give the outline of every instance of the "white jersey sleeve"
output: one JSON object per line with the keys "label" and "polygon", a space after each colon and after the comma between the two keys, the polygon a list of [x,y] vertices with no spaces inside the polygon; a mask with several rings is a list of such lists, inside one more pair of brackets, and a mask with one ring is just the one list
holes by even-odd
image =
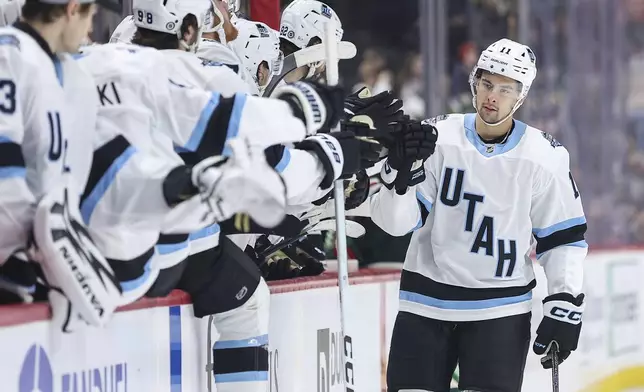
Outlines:
{"label": "white jersey sleeve", "polygon": [[329,189],[322,190],[319,186],[325,175],[324,169],[318,158],[312,152],[292,148],[279,146],[276,150],[279,156],[273,157],[271,149],[267,149],[267,157],[269,162],[281,175],[284,180],[287,191],[287,204],[292,206],[297,205],[307,204],[319,199],[329,192]]}
{"label": "white jersey sleeve", "polygon": [[533,228],[533,234],[536,240],[536,252],[538,261],[544,267],[548,282],[548,290],[549,294],[565,292],[577,295],[581,292],[583,281],[583,262],[587,254],[588,246],[584,238],[586,230],[586,221],[579,191],[575,183],[569,167],[569,155],[566,149],[550,137],[554,150],[551,156],[551,164],[543,167],[535,177],[530,215]]}

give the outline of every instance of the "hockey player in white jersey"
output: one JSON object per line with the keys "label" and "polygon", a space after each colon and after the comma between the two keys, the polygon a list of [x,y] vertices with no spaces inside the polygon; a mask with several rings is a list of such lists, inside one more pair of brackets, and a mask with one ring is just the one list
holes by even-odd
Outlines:
{"label": "hockey player in white jersey", "polygon": [[[215,363],[213,372],[218,391],[262,391],[266,388],[268,365],[268,289],[255,264],[225,237],[218,238],[219,227],[215,225],[190,233],[166,229],[157,247],[157,253],[182,253],[186,248],[191,255],[187,260],[161,272],[149,295],[163,295],[168,289],[181,288],[190,293],[193,303],[194,314],[198,317],[212,316],[221,338],[213,348]],[[217,90],[236,78],[243,83],[237,76],[225,67],[205,66],[192,52],[198,42],[200,28],[204,26],[201,16],[206,7],[202,7],[203,2],[134,1],[134,21],[137,27],[133,43],[160,49],[171,72],[172,81],[180,85]],[[219,100],[219,114],[213,124],[235,135],[240,127],[253,125],[259,133],[256,137],[261,140],[267,135],[300,129],[306,134],[314,134],[317,130],[328,127],[341,116],[342,97],[333,90],[304,84],[283,90],[276,100],[244,95],[239,93],[229,98],[224,94],[215,93]],[[187,148],[185,143],[176,143],[188,163],[202,152]],[[254,117],[239,118],[239,114],[254,111]],[[224,70],[216,77],[209,78],[215,68]],[[168,22],[176,23],[171,30],[167,30]],[[213,140],[205,133],[203,141]],[[249,138],[250,143],[256,142],[253,138]]]}
{"label": "hockey player in white jersey", "polygon": [[[343,34],[342,23],[335,11],[325,3],[315,0],[295,0],[282,11],[280,23],[280,31],[281,49],[284,55],[287,56],[299,50],[310,46],[324,43],[325,29],[326,24],[330,21],[334,24],[338,41],[342,40]],[[320,77],[324,72],[324,61],[301,67],[287,74],[284,80],[289,82]]]}
{"label": "hockey player in white jersey", "polygon": [[243,19],[237,19],[235,26],[238,31],[238,37],[230,43],[231,48],[239,58],[248,75],[250,75],[253,86],[256,90],[255,95],[261,95],[273,76],[280,74],[283,61],[283,56],[280,50],[280,43],[278,34],[268,26],[260,22],[256,22]]}
{"label": "hockey player in white jersey", "polygon": [[[10,290],[24,300],[29,298],[24,288],[36,284],[36,276],[26,259],[38,260],[50,289],[49,293],[54,317],[66,311],[69,299],[85,321],[93,325],[105,325],[120,300],[121,288],[104,258],[96,249],[81,220],[78,202],[92,162],[92,140],[96,117],[97,100],[92,80],[67,53],[76,52],[90,30],[95,7],[92,1],[29,1],[21,8],[22,18],[12,26],[0,29],[0,71],[4,98],[1,105],[0,146],[0,195],[0,229],[3,234],[0,243],[0,288],[0,292]],[[29,249],[28,256],[20,252]],[[36,247],[30,246],[33,237]]]}
{"label": "hockey player in white jersey", "polygon": [[[441,116],[427,122],[439,131],[434,154],[417,154],[417,141],[400,140],[380,173],[385,186],[371,200],[372,219],[388,233],[399,236],[414,230],[402,273],[400,291],[400,309],[394,328],[387,375],[388,391],[447,391],[453,370],[458,362],[460,371],[459,389],[464,390],[515,392],[520,390],[530,339],[531,291],[536,285],[530,254],[534,240],[538,262],[545,268],[549,296],[543,300],[544,317],[538,328],[533,350],[541,356],[557,348],[562,361],[577,347],[584,307],[582,292],[583,262],[588,250],[584,237],[586,222],[578,189],[570,173],[568,151],[548,134],[515,119],[513,115],[525,100],[536,73],[536,60],[531,48],[507,39],[501,39],[483,51],[470,77],[476,113]],[[541,362],[546,369],[552,365],[550,356],[544,356]]]}

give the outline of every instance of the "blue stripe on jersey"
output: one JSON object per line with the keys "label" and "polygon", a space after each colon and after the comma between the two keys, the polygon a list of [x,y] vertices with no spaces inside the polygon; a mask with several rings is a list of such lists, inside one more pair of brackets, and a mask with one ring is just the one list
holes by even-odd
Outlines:
{"label": "blue stripe on jersey", "polygon": [[126,281],[121,281],[120,284],[124,292],[135,290],[148,281],[151,271],[152,257],[145,263],[143,274],[137,278],[132,280]]}
{"label": "blue stripe on jersey", "polygon": [[0,167],[0,179],[15,178],[25,178],[26,176],[26,168],[24,167],[18,167],[12,166],[14,167]]}
{"label": "blue stripe on jersey", "polygon": [[215,374],[215,383],[243,382],[260,381],[268,381],[268,371],[247,371],[245,372],[232,373],[220,374]]}
{"label": "blue stripe on jersey", "polygon": [[[580,240],[582,241],[578,241],[570,243],[559,245],[562,246],[568,246],[584,248],[588,248],[588,243],[584,240]],[[547,251],[540,253],[539,252],[536,256],[538,260],[545,254],[549,251],[554,250],[552,249],[556,249],[559,247],[554,247],[556,248],[548,249]]]}
{"label": "blue stripe on jersey", "polygon": [[86,198],[81,203],[81,214],[85,223],[89,224],[93,212],[102,197],[103,197],[121,169],[135,153],[136,151],[135,147],[130,146],[116,159],[115,159],[99,180]]}
{"label": "blue stripe on jersey", "polygon": [[460,310],[472,310],[485,309],[524,302],[532,299],[532,291],[519,296],[481,300],[443,300],[427,296],[412,292],[401,290],[398,299],[418,303],[422,305],[443,309]]}
{"label": "blue stripe on jersey", "polygon": [[63,77],[64,74],[62,64],[58,58],[54,57],[53,62],[55,69],[56,75],[60,86],[63,86],[64,76]]}
{"label": "blue stripe on jersey", "polygon": [[[417,200],[424,206],[428,213],[430,212],[433,206],[433,204],[428,200],[418,191],[416,193]],[[422,210],[416,225],[410,232],[416,231],[417,230],[423,226]]]}
{"label": "blue stripe on jersey", "polygon": [[239,340],[219,341],[214,344],[213,348],[214,350],[223,349],[229,349],[251,347],[260,347],[268,344],[269,340],[268,334],[264,334],[266,335],[256,336],[251,338]]}
{"label": "blue stripe on jersey", "polygon": [[290,162],[291,158],[291,154],[289,149],[284,147],[283,151],[282,156],[280,160],[277,164],[274,169],[279,173],[283,172]]}
{"label": "blue stripe on jersey", "polygon": [[[246,94],[236,94],[234,99],[234,103],[231,115],[229,121],[227,131],[227,136],[226,140],[230,140],[236,137],[239,131],[242,114],[247,98]],[[232,152],[228,146],[224,146],[224,150],[222,155],[226,156],[230,156]]]}
{"label": "blue stripe on jersey", "polygon": [[218,224],[214,224],[209,226],[192,233],[189,236],[189,240],[192,241],[211,236],[216,234],[220,232],[220,227]]}
{"label": "blue stripe on jersey", "polygon": [[431,202],[424,197],[418,190],[416,193],[416,196],[419,202],[420,202],[424,205],[428,212],[430,212],[433,206],[432,202]]}
{"label": "blue stripe on jersey", "polygon": [[584,215],[580,217],[572,218],[555,224],[545,228],[533,228],[532,232],[536,237],[543,238],[548,236],[556,232],[568,229],[575,226],[581,225],[586,223],[586,219]]}
{"label": "blue stripe on jersey", "polygon": [[184,241],[179,243],[171,244],[158,244],[155,246],[156,252],[160,255],[165,255],[183,250],[189,246],[189,240],[187,239]]}
{"label": "blue stripe on jersey", "polygon": [[509,151],[515,148],[521,140],[526,131],[527,125],[520,121],[514,119],[514,127],[511,134],[506,142],[502,144],[495,144],[494,148],[491,152],[487,152],[487,148],[478,135],[475,128],[475,124],[476,114],[471,113],[469,114],[465,114],[464,119],[464,126],[466,137],[475,148],[483,155],[487,157],[495,156]]}
{"label": "blue stripe on jersey", "polygon": [[221,96],[217,93],[213,93],[210,99],[206,104],[202,110],[199,118],[195,126],[189,139],[183,147],[185,149],[191,151],[196,151],[203,137],[210,119],[213,113],[219,104]]}

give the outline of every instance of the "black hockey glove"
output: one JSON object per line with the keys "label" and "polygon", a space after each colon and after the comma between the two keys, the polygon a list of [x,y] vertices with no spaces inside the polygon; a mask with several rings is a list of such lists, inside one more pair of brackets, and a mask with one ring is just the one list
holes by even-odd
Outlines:
{"label": "black hockey glove", "polygon": [[392,93],[388,91],[383,92],[372,97],[366,87],[345,98],[345,109],[347,120],[354,118],[354,120],[368,121],[376,129],[382,131],[387,131],[390,124],[402,121],[404,116],[402,108],[403,104],[403,100],[396,100]]}
{"label": "black hockey glove", "polygon": [[542,366],[546,369],[552,368],[552,359],[548,354],[555,343],[558,347],[560,361],[562,362],[577,348],[582,324],[582,317],[584,306],[584,294],[581,294],[576,297],[568,293],[559,293],[546,297],[543,301],[543,312],[544,316],[537,330],[537,335],[533,347],[533,351],[538,355],[547,355],[541,359]]}
{"label": "black hockey glove", "polygon": [[370,188],[370,180],[365,170],[361,170],[356,175],[356,179],[351,179],[347,181],[348,183],[345,187],[345,209],[350,210],[356,208],[364,203],[368,197]]}
{"label": "black hockey glove", "polygon": [[8,258],[0,267],[0,304],[31,303],[33,300],[33,296],[36,286],[38,274],[36,264],[25,257],[21,257],[24,253],[20,252],[20,256],[15,254]]}
{"label": "black hockey glove", "polygon": [[[356,208],[364,203],[369,196],[370,188],[370,179],[364,170],[361,170],[353,177],[344,181],[345,185],[345,210],[350,210]],[[320,206],[324,204],[335,197],[332,189],[319,199],[311,202],[314,206]]]}
{"label": "black hockey glove", "polygon": [[389,154],[389,164],[393,169],[398,170],[402,169],[404,165],[420,160],[425,161],[434,153],[438,135],[437,129],[433,125],[412,120],[407,120],[397,124],[393,136],[393,144],[390,149]]}
{"label": "black hockey glove", "polygon": [[309,137],[301,142],[295,144],[295,148],[309,151],[316,154],[325,169],[326,174],[320,185],[320,189],[326,189],[332,186],[334,180],[341,178],[347,178],[356,173],[362,169],[370,167],[380,160],[380,154],[381,146],[376,142],[356,138],[352,132],[335,132],[331,134],[321,134]]}
{"label": "black hockey glove", "polygon": [[344,114],[344,91],[342,87],[338,86],[329,86],[314,82],[307,82],[302,81],[278,87],[272,95],[273,98],[281,99],[288,103],[292,110],[294,115],[303,121],[307,129],[307,135],[311,135],[328,132],[339,123]]}
{"label": "black hockey glove", "polygon": [[390,147],[388,158],[381,172],[381,178],[384,185],[390,189],[395,187],[397,194],[404,194],[408,187],[421,183],[425,180],[424,163],[434,152],[438,136],[437,130],[433,125],[416,121],[408,120],[398,124],[395,133],[393,134],[394,140]]}
{"label": "black hockey glove", "polygon": [[263,264],[260,268],[263,278],[267,281],[272,281],[296,278],[297,277],[301,276],[301,268],[288,257],[281,257],[275,256],[270,258],[267,262]]}
{"label": "black hockey glove", "polygon": [[285,254],[298,265],[300,266],[300,276],[317,276],[326,270],[323,264],[320,260],[325,257],[324,253],[313,244],[309,238],[305,237],[299,241],[282,249],[282,252]]}

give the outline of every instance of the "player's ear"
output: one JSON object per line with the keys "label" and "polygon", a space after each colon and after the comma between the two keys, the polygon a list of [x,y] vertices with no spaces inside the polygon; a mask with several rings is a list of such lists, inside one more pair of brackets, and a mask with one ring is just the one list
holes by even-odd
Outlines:
{"label": "player's ear", "polygon": [[78,1],[76,0],[70,0],[67,4],[66,6],[65,13],[68,18],[70,18],[80,12],[80,5]]}
{"label": "player's ear", "polygon": [[193,44],[196,41],[197,37],[197,30],[192,24],[187,26],[186,30],[183,34],[183,41],[184,41],[189,44]]}
{"label": "player's ear", "polygon": [[263,86],[267,84],[269,80],[270,72],[267,66],[265,61],[258,66],[257,74],[258,82],[259,86]]}

